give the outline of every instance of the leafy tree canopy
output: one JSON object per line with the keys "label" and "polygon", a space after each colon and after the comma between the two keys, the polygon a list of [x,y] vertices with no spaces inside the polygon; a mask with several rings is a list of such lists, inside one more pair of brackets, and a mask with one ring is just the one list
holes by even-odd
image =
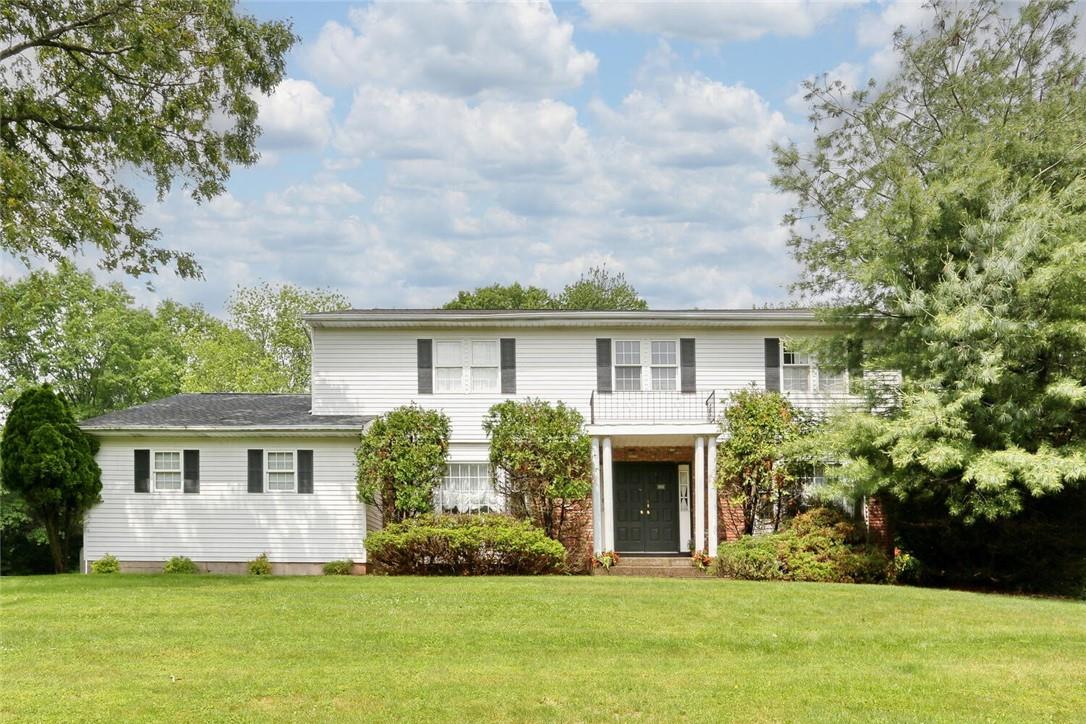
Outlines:
{"label": "leafy tree canopy", "polygon": [[532,286],[523,287],[518,283],[507,285],[496,284],[478,288],[471,292],[460,291],[455,299],[445,304],[444,309],[571,309],[602,310],[647,309],[647,304],[621,273],[610,272],[605,266],[589,268],[577,281],[567,285],[559,294],[553,295],[543,288]]}
{"label": "leafy tree canopy", "polygon": [[159,230],[141,225],[142,204],[136,190],[122,183],[120,170],[134,168],[152,180],[159,199],[165,196],[179,176],[197,203],[221,194],[233,164],[251,165],[256,161],[257,105],[252,92],[270,93],[284,76],[285,56],[296,39],[285,22],[261,22],[237,12],[234,0],[24,0],[4,3],[0,11],[0,145],[0,177],[4,178],[0,215],[3,248],[27,262],[33,254],[59,262],[88,244],[96,248],[102,267],[139,275],[172,265],[183,278],[201,275],[192,254],[158,246]]}
{"label": "leafy tree canopy", "polygon": [[496,472],[496,487],[509,501],[514,512],[525,515],[555,539],[560,539],[570,506],[591,494],[591,439],[584,431],[584,420],[578,411],[561,403],[554,405],[542,400],[529,399],[522,401],[509,400],[492,406],[483,421],[483,427],[490,438],[490,460]]}
{"label": "leafy tree canopy", "polygon": [[6,421],[0,448],[0,462],[4,489],[19,494],[29,515],[45,527],[56,573],[66,570],[69,559],[69,542],[74,532],[81,526],[83,513],[98,502],[101,489],[100,470],[94,458],[98,443],[80,430],[68,406],[49,386],[29,388],[16,400]]}
{"label": "leafy tree canopy", "polygon": [[444,478],[449,441],[450,421],[442,412],[410,405],[398,408],[374,420],[363,433],[357,453],[357,487],[359,500],[368,504],[380,505],[386,524],[433,511],[433,494]]}
{"label": "leafy tree canopy", "polygon": [[870,490],[880,486],[903,498],[937,495],[955,517],[995,519],[1017,513],[1028,499],[1053,494],[1086,480],[1086,264],[1086,96],[1083,58],[1073,50],[1076,22],[1069,2],[1030,2],[1007,19],[996,2],[986,0],[967,7],[936,2],[934,25],[915,36],[895,35],[902,68],[887,84],[850,91],[839,82],[815,81],[807,85],[816,137],[810,147],[777,147],[777,187],[795,194],[800,204],[787,218],[793,251],[804,267],[799,292],[841,305],[825,314],[843,333],[822,351],[823,358],[844,367],[845,339],[860,336],[871,367],[903,370],[906,381],[896,413],[889,416],[844,415],[831,426],[821,444],[846,463],[839,471],[842,479]]}
{"label": "leafy tree canopy", "polygon": [[[28,387],[47,382],[68,401],[77,418],[84,418],[177,393],[186,358],[180,342],[168,326],[151,311],[137,306],[120,284],[98,285],[90,273],[80,271],[63,259],[54,270],[38,270],[14,282],[0,279],[0,386],[0,406],[7,407]],[[201,309],[188,307],[184,313],[193,327],[208,324]],[[169,315],[181,314],[179,304],[164,307]]]}

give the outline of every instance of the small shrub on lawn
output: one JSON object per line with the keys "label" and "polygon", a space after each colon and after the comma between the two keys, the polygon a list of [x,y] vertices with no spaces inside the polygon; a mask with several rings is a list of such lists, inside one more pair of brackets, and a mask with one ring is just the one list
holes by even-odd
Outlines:
{"label": "small shrub on lawn", "polygon": [[165,563],[163,568],[163,572],[169,574],[196,574],[201,571],[196,564],[189,558],[185,556],[175,556]]}
{"label": "small shrub on lawn", "polygon": [[249,575],[271,575],[272,571],[272,567],[266,552],[262,554],[248,563],[248,571]]}
{"label": "small shrub on lawn", "polygon": [[324,575],[351,575],[354,564],[352,560],[335,560],[327,562],[323,565],[322,570]]}
{"label": "small shrub on lawn", "polygon": [[827,508],[819,508],[797,516],[784,531],[769,535],[746,537],[719,547],[714,571],[720,576],[752,580],[780,580],[861,583],[887,582],[893,579],[893,569],[889,557],[878,547],[865,542],[861,532],[838,512]]}
{"label": "small shrub on lawn", "polygon": [[565,550],[561,543],[550,538],[529,522],[502,515],[487,514],[483,515],[424,515],[391,525],[382,530],[367,535],[365,542],[369,561],[377,572],[392,574],[484,575],[505,574],[544,574],[561,572],[564,568]]}
{"label": "small shrub on lawn", "polygon": [[91,572],[97,574],[102,574],[119,573],[120,571],[118,558],[110,554],[106,554],[101,558],[91,563]]}

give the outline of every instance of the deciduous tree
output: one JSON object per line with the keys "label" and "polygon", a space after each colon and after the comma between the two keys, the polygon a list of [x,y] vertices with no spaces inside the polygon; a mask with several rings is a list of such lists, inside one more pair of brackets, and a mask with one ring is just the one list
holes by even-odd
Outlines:
{"label": "deciduous tree", "polygon": [[183,277],[200,276],[200,267],[191,253],[159,245],[159,230],[142,224],[140,190],[125,183],[125,171],[134,169],[150,179],[160,200],[181,177],[192,199],[202,203],[222,193],[232,165],[251,165],[259,158],[253,146],[258,134],[256,93],[270,94],[285,74],[285,55],[296,39],[287,24],[279,21],[262,22],[238,13],[234,0],[24,0],[3,3],[0,15],[0,153],[2,248],[27,261],[36,254],[58,262],[91,245],[102,267],[139,275],[170,265]]}

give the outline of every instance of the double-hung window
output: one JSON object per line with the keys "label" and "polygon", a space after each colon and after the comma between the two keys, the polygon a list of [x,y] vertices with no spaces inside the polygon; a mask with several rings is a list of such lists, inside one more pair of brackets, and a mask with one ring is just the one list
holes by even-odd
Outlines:
{"label": "double-hung window", "polygon": [[615,391],[641,391],[641,362],[640,341],[634,341],[616,341],[614,351],[614,370],[615,380],[614,387]]}
{"label": "double-hung window", "polygon": [[829,393],[844,393],[848,391],[847,379],[845,371],[832,372],[818,368],[818,386],[820,392]]}
{"label": "double-hung window", "polygon": [[809,354],[797,352],[782,346],[782,390],[787,391],[808,392],[810,388],[811,362]]}
{"label": "double-hung window", "polygon": [[493,484],[490,465],[486,463],[449,463],[442,483],[435,492],[435,508],[444,513],[480,513],[501,511],[502,507],[500,497]]}
{"label": "double-hung window", "polygon": [[182,457],[180,451],[154,451],[153,456],[153,470],[154,490],[161,492],[181,492],[183,487],[182,472]]}
{"label": "double-hung window", "polygon": [[651,341],[651,360],[652,390],[657,391],[673,391],[677,389],[676,383],[678,360],[677,343],[673,341]]}
{"label": "double-hung window", "polygon": [[457,392],[463,392],[463,360],[462,347],[460,341],[437,341],[436,346],[436,356],[434,370],[434,391],[438,393]]}
{"label": "double-hung window", "polygon": [[266,456],[266,490],[270,492],[294,492],[296,485],[295,451],[267,451]]}
{"label": "double-hung window", "polygon": [[472,392],[498,392],[499,362],[498,342],[493,340],[487,341],[471,341],[471,364],[470,371]]}

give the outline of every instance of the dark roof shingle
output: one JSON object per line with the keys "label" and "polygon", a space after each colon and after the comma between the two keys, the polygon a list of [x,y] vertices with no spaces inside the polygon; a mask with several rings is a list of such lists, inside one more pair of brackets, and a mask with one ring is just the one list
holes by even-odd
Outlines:
{"label": "dark roof shingle", "polygon": [[88,430],[120,429],[193,428],[304,428],[361,429],[373,417],[352,415],[311,415],[311,396],[307,394],[190,393],[183,393],[130,408],[112,412],[83,421],[80,426]]}

